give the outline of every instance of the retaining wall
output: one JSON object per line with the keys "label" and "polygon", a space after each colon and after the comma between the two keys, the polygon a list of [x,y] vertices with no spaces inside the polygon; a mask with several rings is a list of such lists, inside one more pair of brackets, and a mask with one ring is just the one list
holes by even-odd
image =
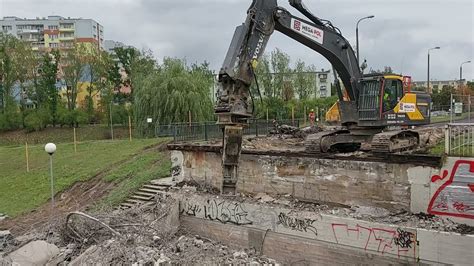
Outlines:
{"label": "retaining wall", "polygon": [[[449,218],[457,222],[474,225],[474,158],[466,158],[448,157],[440,167],[428,166],[418,166],[413,164],[348,160],[336,160],[301,157],[294,157],[242,154],[240,162],[237,190],[244,193],[258,193],[262,192],[272,195],[283,195],[288,194],[301,199],[313,200],[335,204],[380,207],[393,211],[407,210],[416,213],[422,212]],[[215,152],[173,150],[172,155],[175,176],[181,179],[209,185],[220,189],[222,180],[221,155]]]}
{"label": "retaining wall", "polygon": [[277,207],[261,204],[239,202],[210,195],[184,195],[180,194],[180,204],[181,224],[194,233],[218,240],[230,245],[252,247],[266,255],[285,263],[318,264],[409,264],[418,262],[430,264],[437,263],[463,265],[470,265],[474,259],[474,236],[451,233],[378,223],[337,216]]}

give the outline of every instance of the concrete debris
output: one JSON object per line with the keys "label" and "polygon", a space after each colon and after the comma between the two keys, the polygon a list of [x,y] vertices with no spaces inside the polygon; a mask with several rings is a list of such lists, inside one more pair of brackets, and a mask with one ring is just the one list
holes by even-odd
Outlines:
{"label": "concrete debris", "polygon": [[10,246],[14,245],[16,241],[15,240],[13,236],[9,230],[3,230],[5,231],[0,231],[0,252],[2,252],[7,251],[7,250]]}
{"label": "concrete debris", "polygon": [[[170,196],[165,194],[159,194],[154,201],[134,208],[104,213],[74,215],[69,217],[68,222],[55,230],[61,233],[61,240],[58,248],[48,258],[44,258],[41,264],[56,265],[67,263],[74,266],[85,265],[154,265],[177,264],[203,264],[207,265],[228,264],[277,264],[274,260],[261,256],[253,250],[234,249],[197,235],[191,235],[186,232],[186,228],[179,227],[178,217],[179,213],[178,202]],[[186,193],[194,193],[195,187],[187,186]]]}
{"label": "concrete debris", "polygon": [[307,135],[317,133],[323,130],[321,127],[309,127],[301,128],[294,126],[287,125],[283,124],[284,125],[277,124],[279,123],[274,120],[273,119],[273,124],[274,128],[268,133],[271,135],[278,135],[283,138],[292,138],[290,137],[304,139]]}
{"label": "concrete debris", "polygon": [[50,259],[59,254],[60,250],[56,245],[50,244],[45,241],[37,240],[38,241],[33,241],[23,246],[17,250],[12,252],[8,255],[7,260],[10,260],[12,264],[21,265],[45,265]]}
{"label": "concrete debris", "polygon": [[270,202],[274,202],[275,200],[274,198],[265,193],[258,193],[255,197],[255,199],[259,200],[261,202],[266,203]]}
{"label": "concrete debris", "polygon": [[357,218],[372,217],[377,218],[386,217],[390,215],[389,211],[385,209],[377,207],[359,206],[354,206],[350,209],[354,210],[354,213],[351,214],[352,217]]}

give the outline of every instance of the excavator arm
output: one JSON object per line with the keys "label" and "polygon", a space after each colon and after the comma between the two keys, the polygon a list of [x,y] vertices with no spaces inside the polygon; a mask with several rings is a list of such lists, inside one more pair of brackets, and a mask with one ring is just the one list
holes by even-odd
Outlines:
{"label": "excavator arm", "polygon": [[[341,112],[341,120],[343,124],[356,124],[358,119],[357,114],[357,104],[361,74],[354,51],[347,40],[343,37],[339,30],[328,21],[318,18],[305,8],[301,0],[290,0],[290,4],[307,17],[310,21],[294,16],[284,8],[279,7],[276,0],[253,0],[251,5],[247,12],[247,17],[244,23],[236,28],[235,32],[218,78],[219,83],[215,111],[218,117],[218,124],[222,125],[224,130],[223,151],[223,166],[224,170],[223,191],[235,191],[235,185],[237,181],[237,170],[241,149],[243,127],[246,125],[248,119],[252,117],[253,113],[251,102],[250,87],[255,78],[254,72],[269,40],[274,31],[278,31],[324,56],[338,73],[347,93],[342,92],[338,85],[338,90]],[[348,95],[347,99],[343,99],[343,94]]]}

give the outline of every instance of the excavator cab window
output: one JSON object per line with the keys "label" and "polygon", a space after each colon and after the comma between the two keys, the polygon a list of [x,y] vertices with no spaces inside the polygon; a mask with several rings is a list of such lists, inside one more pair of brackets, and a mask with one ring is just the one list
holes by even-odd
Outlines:
{"label": "excavator cab window", "polygon": [[401,81],[397,79],[386,79],[384,83],[383,100],[383,112],[386,112],[391,110],[394,109],[403,96],[403,86]]}

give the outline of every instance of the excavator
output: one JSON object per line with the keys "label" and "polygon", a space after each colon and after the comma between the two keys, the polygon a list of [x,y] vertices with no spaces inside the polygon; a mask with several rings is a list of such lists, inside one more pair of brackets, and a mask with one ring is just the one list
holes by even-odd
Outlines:
{"label": "excavator", "polygon": [[277,0],[253,0],[248,10],[245,22],[236,28],[222,67],[218,76],[218,86],[215,110],[218,119],[217,123],[223,128],[223,145],[222,154],[223,176],[223,193],[235,193],[238,176],[238,167],[242,144],[243,131],[254,114],[250,86],[254,83],[258,86],[255,70],[270,38],[275,30],[320,54],[332,64],[334,70],[335,82],[338,98],[337,111],[340,127],[334,130],[324,131],[307,136],[305,140],[305,150],[312,153],[349,152],[361,149],[362,143],[368,143],[372,152],[398,152],[416,148],[420,141],[418,133],[410,128],[430,123],[430,107],[431,97],[427,94],[411,92],[407,77],[393,74],[362,74],[357,58],[350,44],[338,28],[329,21],[316,16],[305,7],[301,0],[289,0],[290,5],[306,17],[305,19],[294,16],[285,8],[278,6]]}

